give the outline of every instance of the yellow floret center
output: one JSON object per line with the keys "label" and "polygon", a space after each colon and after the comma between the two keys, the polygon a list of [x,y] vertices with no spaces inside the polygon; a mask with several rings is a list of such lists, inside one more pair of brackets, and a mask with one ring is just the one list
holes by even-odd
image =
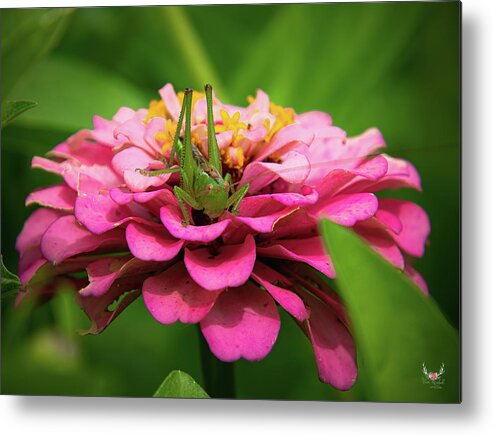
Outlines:
{"label": "yellow floret center", "polygon": [[167,109],[163,100],[152,100],[150,103],[145,121],[144,122],[146,125],[152,118],[156,117],[167,118],[171,117]]}
{"label": "yellow floret center", "polygon": [[165,131],[161,131],[155,134],[155,139],[158,141],[163,142],[162,149],[163,154],[170,150],[173,144],[174,137],[176,133],[176,125],[171,119],[167,119],[165,126]]}
{"label": "yellow floret center", "polygon": [[[194,91],[192,95],[192,110],[198,100],[205,98],[205,93],[201,92]],[[179,101],[181,106],[183,104],[184,96],[185,95],[184,92],[178,92],[177,95]]]}
{"label": "yellow floret center", "polygon": [[291,124],[295,123],[295,113],[293,109],[289,108],[285,108],[279,105],[270,102],[269,109],[270,113],[275,116],[275,121],[271,126],[271,121],[268,119],[265,120],[264,125],[267,131],[267,134],[265,138],[265,142],[269,142],[276,133],[284,127]]}

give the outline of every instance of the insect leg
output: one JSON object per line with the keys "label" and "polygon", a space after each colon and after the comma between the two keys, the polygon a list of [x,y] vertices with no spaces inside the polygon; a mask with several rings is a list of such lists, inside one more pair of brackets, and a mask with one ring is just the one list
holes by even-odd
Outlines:
{"label": "insect leg", "polygon": [[190,195],[184,190],[178,186],[174,186],[174,194],[178,201],[183,214],[184,220],[182,223],[185,227],[190,224],[190,217],[186,208],[185,203],[189,205],[195,209],[201,209],[200,204]]}
{"label": "insect leg", "polygon": [[225,182],[229,183],[230,187],[231,194],[234,194],[235,192],[235,190],[233,184],[232,177],[230,173],[227,173],[224,178]]}
{"label": "insect leg", "polygon": [[175,168],[169,168],[158,170],[153,171],[149,171],[142,169],[135,169],[135,171],[145,176],[155,176],[163,174],[179,172],[181,168],[177,167]]}
{"label": "insect leg", "polygon": [[245,184],[229,197],[228,202],[227,200],[226,208],[233,206],[232,210],[231,211],[233,215],[237,215],[239,207],[242,200],[245,196],[248,191],[249,187],[249,184]]}

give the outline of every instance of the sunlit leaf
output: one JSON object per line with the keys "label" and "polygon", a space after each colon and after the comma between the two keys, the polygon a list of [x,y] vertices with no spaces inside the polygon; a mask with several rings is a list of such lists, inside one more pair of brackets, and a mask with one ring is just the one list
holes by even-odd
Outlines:
{"label": "sunlit leaf", "polygon": [[136,109],[148,105],[148,98],[137,88],[123,79],[105,70],[78,59],[51,57],[38,64],[30,70],[12,92],[13,97],[20,99],[29,97],[36,100],[39,104],[39,109],[28,113],[22,118],[22,124],[39,127],[72,131],[91,126],[92,117],[97,114],[106,117],[112,117],[121,106],[126,106]]}
{"label": "sunlit leaf", "polygon": [[[427,297],[399,271],[374,252],[352,231],[324,219],[321,224],[321,230],[328,250],[335,265],[339,290],[348,310],[361,360],[360,375],[365,381],[367,398],[371,400],[397,402],[458,402],[460,381],[459,362],[459,342],[458,333],[445,318],[431,296]],[[424,382],[422,368],[423,363],[432,370],[437,370],[443,361],[445,369],[445,383],[438,388]]]}
{"label": "sunlit leaf", "polygon": [[1,126],[4,127],[10,123],[16,118],[23,113],[30,109],[34,108],[38,104],[33,101],[7,101],[2,109],[2,117]]}
{"label": "sunlit leaf", "polygon": [[166,378],[154,394],[154,397],[169,398],[209,398],[209,396],[195,380],[191,376],[184,372],[179,370],[173,370]]}
{"label": "sunlit leaf", "polygon": [[2,298],[9,295],[13,294],[21,287],[21,283],[18,276],[8,270],[5,266],[3,262],[3,257],[0,256],[1,270],[1,292]]}

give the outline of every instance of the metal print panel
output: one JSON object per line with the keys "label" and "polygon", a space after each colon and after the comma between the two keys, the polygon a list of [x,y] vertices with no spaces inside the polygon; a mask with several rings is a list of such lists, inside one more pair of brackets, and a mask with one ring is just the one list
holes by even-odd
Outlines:
{"label": "metal print panel", "polygon": [[460,403],[460,70],[460,3],[362,3],[179,7],[145,7],[2,10],[2,283],[1,382],[3,394],[409,402]]}

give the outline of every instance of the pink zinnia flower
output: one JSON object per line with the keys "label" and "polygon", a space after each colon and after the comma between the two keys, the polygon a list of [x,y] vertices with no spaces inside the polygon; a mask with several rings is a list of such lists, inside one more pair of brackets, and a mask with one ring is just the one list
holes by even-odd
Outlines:
{"label": "pink zinnia flower", "polygon": [[[57,278],[71,279],[78,288],[78,301],[93,323],[89,333],[99,333],[129,304],[142,293],[146,307],[160,323],[199,323],[212,352],[224,362],[244,358],[251,361],[263,359],[274,346],[280,326],[277,303],[294,318],[312,343],[321,380],[340,389],[350,389],[357,376],[355,349],[343,304],[318,272],[332,279],[336,274],[317,231],[317,221],[323,216],[358,232],[374,249],[426,291],[426,284],[410,264],[411,257],[422,257],[429,230],[428,215],[417,205],[407,201],[377,198],[376,191],[406,187],[420,190],[419,174],[409,162],[374,152],[385,146],[380,131],[373,129],[351,139],[324,112],[299,113],[270,103],[268,96],[260,90],[245,108],[214,102],[215,127],[224,167],[238,185],[250,183],[248,194],[242,201],[237,216],[226,211],[216,220],[192,209],[193,224],[186,226],[172,187],[178,183],[179,174],[145,176],[137,169],[163,169],[169,155],[183,97],[168,84],[160,92],[161,100],[151,102],[149,109],[121,108],[111,120],[94,117],[94,129],[80,131],[42,157],[34,157],[32,166],[59,175],[63,182],[31,193],[25,203],[42,205],[27,220],[16,244],[20,253],[19,274],[24,287],[18,298],[33,290],[49,295],[56,287]],[[192,141],[206,156],[207,146],[206,104],[203,95],[195,94],[192,118]],[[72,273],[86,270],[88,278],[67,278]],[[116,309],[108,309],[118,299]]]}

